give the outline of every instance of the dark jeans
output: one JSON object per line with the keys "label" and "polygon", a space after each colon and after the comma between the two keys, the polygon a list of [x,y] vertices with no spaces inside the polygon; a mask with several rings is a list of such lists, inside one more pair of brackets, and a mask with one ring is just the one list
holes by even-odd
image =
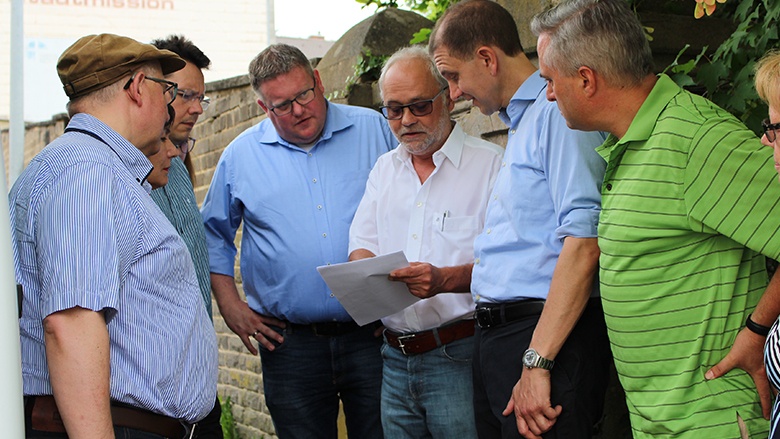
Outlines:
{"label": "dark jeans", "polygon": [[272,353],[261,346],[260,350],[266,403],[270,413],[279,439],[336,439],[339,398],[343,404],[349,438],[382,439],[382,430],[380,418],[380,401],[382,374],[382,361],[380,353],[383,338],[374,336],[375,325],[368,325],[348,334],[336,336],[318,336],[307,330],[299,330],[297,326],[294,331],[277,329],[284,337],[284,341]]}
{"label": "dark jeans", "polygon": [[[593,427],[601,418],[608,379],[609,365],[612,360],[600,300],[591,299],[577,324],[556,358],[551,374],[551,402],[553,407],[561,405],[563,410],[552,429],[543,435],[544,439],[583,439],[592,437]],[[539,316],[531,316],[502,325],[486,329],[477,328],[475,336],[474,375],[474,405],[479,439],[521,439],[514,414],[504,417],[502,413],[522,372],[522,355],[529,345]]]}
{"label": "dark jeans", "polygon": [[223,439],[223,433],[220,421],[222,411],[219,399],[217,398],[213,409],[205,418],[198,422],[198,426],[197,435],[198,439]]}

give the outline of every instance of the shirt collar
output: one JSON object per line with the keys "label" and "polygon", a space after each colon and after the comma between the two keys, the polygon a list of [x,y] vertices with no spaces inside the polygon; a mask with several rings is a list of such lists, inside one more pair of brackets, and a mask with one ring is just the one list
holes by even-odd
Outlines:
{"label": "shirt collar", "polygon": [[648,95],[633,119],[628,129],[620,140],[612,134],[608,137],[603,145],[597,148],[597,152],[603,156],[608,156],[608,151],[615,145],[638,141],[640,142],[648,140],[654,129],[660,115],[674,97],[683,91],[672,79],[665,74],[660,74],[656,83],[651,91]]}
{"label": "shirt collar", "polygon": [[[326,100],[327,110],[325,123],[320,137],[315,143],[315,148],[320,141],[330,139],[334,133],[345,129],[353,125],[353,123],[338,106],[332,104]],[[258,142],[266,144],[278,144],[290,148],[297,148],[297,146],[288,142],[281,137],[275,129],[264,130]]]}
{"label": "shirt collar", "polygon": [[509,105],[499,111],[499,117],[507,126],[511,127],[515,125],[522,117],[527,108],[536,101],[546,88],[546,80],[542,78],[537,70],[526,79],[517,90],[511,99]]}
{"label": "shirt collar", "polygon": [[71,118],[68,127],[89,131],[93,133],[103,140],[108,147],[114,152],[122,163],[136,180],[149,192],[151,191],[151,185],[145,180],[151,172],[153,167],[147,157],[135,146],[110,127],[97,118],[87,113],[78,113]]}

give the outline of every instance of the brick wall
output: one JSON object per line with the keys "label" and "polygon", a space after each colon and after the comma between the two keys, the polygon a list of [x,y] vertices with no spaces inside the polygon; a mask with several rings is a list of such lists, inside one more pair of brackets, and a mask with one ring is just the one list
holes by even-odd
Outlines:
{"label": "brick wall", "polygon": [[[206,194],[217,163],[225,147],[244,130],[265,118],[246,75],[207,84],[206,91],[212,102],[193,130],[192,136],[199,139],[191,156],[196,173],[195,186],[196,199],[200,205]],[[259,357],[251,355],[237,336],[228,328],[220,314],[217,305],[213,302],[215,329],[217,333],[219,350],[219,378],[218,391],[221,398],[231,398],[238,436],[242,438],[274,438],[274,429],[262,395],[262,375]],[[238,265],[236,263],[236,277],[239,293],[244,297]],[[236,244],[239,248],[241,232],[240,228],[236,238]]]}

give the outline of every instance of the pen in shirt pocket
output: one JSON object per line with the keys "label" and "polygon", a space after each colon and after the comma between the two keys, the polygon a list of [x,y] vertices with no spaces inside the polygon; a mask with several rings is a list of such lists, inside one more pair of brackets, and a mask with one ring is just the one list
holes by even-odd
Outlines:
{"label": "pen in shirt pocket", "polygon": [[445,224],[445,219],[450,216],[450,214],[449,210],[445,210],[442,215],[441,224],[441,230],[443,233]]}

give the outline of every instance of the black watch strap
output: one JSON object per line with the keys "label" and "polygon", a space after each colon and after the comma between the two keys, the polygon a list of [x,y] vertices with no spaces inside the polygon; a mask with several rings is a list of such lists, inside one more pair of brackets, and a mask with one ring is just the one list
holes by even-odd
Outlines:
{"label": "black watch strap", "polygon": [[746,320],[745,326],[751,331],[756,334],[764,337],[768,335],[770,331],[770,327],[759,324],[755,322],[751,319],[752,314],[749,314]]}

